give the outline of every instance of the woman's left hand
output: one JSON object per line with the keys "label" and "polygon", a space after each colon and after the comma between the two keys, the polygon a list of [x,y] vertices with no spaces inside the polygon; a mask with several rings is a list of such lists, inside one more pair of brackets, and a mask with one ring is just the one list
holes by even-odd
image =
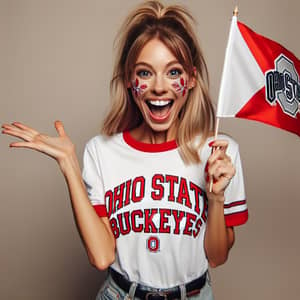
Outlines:
{"label": "woman's left hand", "polygon": [[[235,168],[231,161],[231,159],[226,153],[228,146],[228,142],[224,140],[216,140],[209,144],[212,148],[212,153],[208,159],[207,164],[205,170],[206,174],[206,187],[207,195],[209,200],[215,200],[219,201],[224,202],[224,192],[226,188],[235,174]],[[212,186],[210,185],[212,180]]]}

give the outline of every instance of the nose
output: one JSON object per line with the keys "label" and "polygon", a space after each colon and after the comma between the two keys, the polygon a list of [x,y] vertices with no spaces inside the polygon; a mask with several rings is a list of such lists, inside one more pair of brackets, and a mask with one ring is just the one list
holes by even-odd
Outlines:
{"label": "nose", "polygon": [[167,92],[166,83],[166,81],[164,77],[159,74],[156,75],[158,76],[155,76],[152,88],[152,92],[156,95],[161,95]]}

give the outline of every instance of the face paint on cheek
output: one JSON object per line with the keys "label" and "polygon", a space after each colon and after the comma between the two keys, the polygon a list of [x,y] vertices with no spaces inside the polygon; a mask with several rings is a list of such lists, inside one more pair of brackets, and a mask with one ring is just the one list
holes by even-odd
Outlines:
{"label": "face paint on cheek", "polygon": [[182,77],[178,78],[173,84],[172,82],[172,87],[174,88],[176,93],[182,93],[182,97],[183,96],[186,94],[187,88],[187,80],[186,80]]}
{"label": "face paint on cheek", "polygon": [[137,97],[144,93],[147,87],[147,85],[145,84],[141,84],[138,79],[137,77],[136,79],[132,81],[132,90],[136,97]]}

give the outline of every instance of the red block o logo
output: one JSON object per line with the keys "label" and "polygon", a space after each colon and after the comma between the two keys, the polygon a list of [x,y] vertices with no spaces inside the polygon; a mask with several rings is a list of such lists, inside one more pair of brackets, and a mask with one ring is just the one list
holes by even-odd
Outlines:
{"label": "red block o logo", "polygon": [[159,251],[160,242],[158,238],[153,236],[149,238],[148,237],[147,244],[147,248],[148,248],[150,252],[155,252]]}

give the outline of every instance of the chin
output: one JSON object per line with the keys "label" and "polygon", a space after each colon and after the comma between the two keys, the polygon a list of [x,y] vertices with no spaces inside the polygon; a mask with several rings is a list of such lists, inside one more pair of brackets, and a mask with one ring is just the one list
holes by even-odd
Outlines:
{"label": "chin", "polygon": [[[165,132],[167,133],[170,129],[174,128],[178,125],[176,121],[179,109],[175,104],[173,100],[161,101],[156,100],[149,103],[149,101],[142,102],[140,107],[144,120],[145,125],[152,131],[155,133],[161,133]],[[168,104],[162,105],[165,101]]]}

